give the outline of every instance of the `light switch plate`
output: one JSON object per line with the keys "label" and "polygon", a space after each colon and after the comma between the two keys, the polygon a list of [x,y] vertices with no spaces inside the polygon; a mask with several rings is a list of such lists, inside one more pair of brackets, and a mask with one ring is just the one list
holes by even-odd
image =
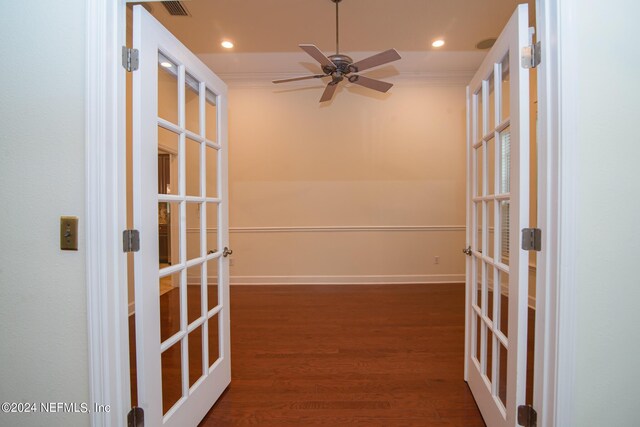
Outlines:
{"label": "light switch plate", "polygon": [[78,251],[78,217],[72,216],[61,216],[60,219],[60,246],[61,250],[69,250]]}

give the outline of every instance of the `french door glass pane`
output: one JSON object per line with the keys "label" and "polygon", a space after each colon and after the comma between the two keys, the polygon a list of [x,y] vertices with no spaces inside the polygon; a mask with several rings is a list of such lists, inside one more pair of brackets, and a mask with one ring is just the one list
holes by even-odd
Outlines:
{"label": "french door glass pane", "polygon": [[188,336],[189,360],[189,387],[193,386],[196,381],[204,375],[202,358],[203,352],[203,343],[202,326],[199,326],[191,332]]}
{"label": "french door glass pane", "polygon": [[480,318],[477,314],[474,314],[473,317],[475,325],[471,328],[475,331],[476,335],[473,355],[480,365],[481,357],[481,328],[482,322]]}
{"label": "french door glass pane", "polygon": [[486,264],[487,272],[487,286],[488,290],[487,301],[487,316],[493,320],[494,316],[494,305],[495,291],[494,268],[492,265]]}
{"label": "french door glass pane", "polygon": [[510,201],[504,200],[500,202],[500,227],[499,231],[500,235],[499,242],[501,247],[500,260],[503,264],[509,265],[510,251],[509,244],[510,246]]}
{"label": "french door glass pane", "polygon": [[496,103],[495,88],[494,75],[492,72],[487,82],[488,94],[488,126],[487,133],[494,131],[495,127],[496,114]]}
{"label": "french door glass pane", "polygon": [[200,134],[199,93],[199,82],[193,76],[188,73],[185,73],[185,128],[197,134]]}
{"label": "french door glass pane", "polygon": [[219,316],[220,312],[218,312],[208,320],[208,342],[209,364],[211,366],[217,361],[220,356],[219,343]]}
{"label": "french door glass pane", "polygon": [[483,163],[484,163],[483,154],[484,152],[483,147],[484,144],[475,149],[476,155],[476,196],[483,196],[484,194],[483,190],[484,176],[484,172]]}
{"label": "french door glass pane", "polygon": [[510,85],[509,54],[507,53],[503,60],[501,64],[501,83],[501,121],[503,121],[510,117]]}
{"label": "french door glass pane", "polygon": [[492,376],[492,371],[493,365],[492,367],[493,357],[493,334],[491,328],[487,327],[487,333],[486,337],[487,339],[486,346],[487,350],[486,373],[488,379],[491,383],[493,381]]}
{"label": "french door glass pane", "polygon": [[495,139],[491,137],[486,143],[486,159],[487,181],[487,195],[491,195],[495,194]]}
{"label": "french door glass pane", "polygon": [[187,260],[197,258],[201,256],[201,244],[200,207],[200,203],[186,203],[186,218],[187,236],[186,240],[187,246],[186,250]]}
{"label": "french door glass pane", "polygon": [[219,266],[220,258],[215,258],[207,261],[207,269],[208,281],[207,279],[208,287],[207,292],[208,306],[208,310],[212,309],[218,305],[219,298],[218,294],[219,284]]}
{"label": "french door glass pane", "polygon": [[201,287],[202,273],[202,264],[198,264],[187,269],[187,305],[188,323],[190,324],[201,316],[202,312],[201,299],[202,285]]}
{"label": "french door glass pane", "polygon": [[200,143],[197,142],[187,137],[185,140],[186,164],[186,195],[191,196],[201,196],[200,181]]}
{"label": "french door glass pane", "polygon": [[510,174],[511,170],[510,141],[510,127],[508,127],[500,133],[500,181],[500,193],[510,193]]}
{"label": "french door glass pane", "polygon": [[476,303],[480,309],[482,306],[483,302],[482,298],[483,282],[482,278],[483,272],[482,266],[483,262],[482,262],[481,258],[476,258],[476,264],[475,273],[477,298]]}
{"label": "french door glass pane", "polygon": [[173,264],[179,263],[180,259],[180,204],[177,202],[158,202],[158,222],[159,264],[160,268],[166,267]]}
{"label": "french door glass pane", "polygon": [[218,195],[218,150],[209,146],[206,146],[206,197],[217,197]]}
{"label": "french door glass pane", "polygon": [[473,143],[477,142],[483,138],[485,130],[483,124],[483,99],[482,90],[480,90],[475,97],[477,115],[476,116],[476,122],[475,137]]}
{"label": "french door glass pane", "polygon": [[498,309],[499,329],[508,339],[508,318],[509,296],[508,292],[509,280],[509,274],[499,270],[497,289],[501,292],[500,299],[500,303]]}
{"label": "french door glass pane", "polygon": [[158,116],[174,124],[178,125],[178,85],[177,76],[178,68],[176,64],[159,52],[158,57]]}
{"label": "french door glass pane", "polygon": [[498,347],[499,354],[497,355],[499,368],[497,381],[498,387],[498,396],[502,404],[506,407],[507,381],[507,367],[508,353],[506,348],[500,343]]}
{"label": "french door glass pane", "polygon": [[180,341],[162,353],[161,359],[162,391],[163,414],[166,414],[182,396],[182,378],[181,361],[182,357],[181,352],[181,343]]}
{"label": "french door glass pane", "polygon": [[476,216],[476,232],[477,236],[475,248],[474,249],[479,252],[482,252],[483,246],[483,202],[475,202]]}
{"label": "french door glass pane", "polygon": [[494,211],[494,207],[495,201],[491,200],[486,202],[487,212],[487,231],[486,235],[487,243],[487,256],[494,258],[494,235],[495,229],[494,218],[495,220]]}
{"label": "french door glass pane", "polygon": [[[158,150],[159,156],[165,155],[169,155],[168,168],[166,166],[158,170],[159,187],[163,187],[157,192],[160,194],[178,194],[179,190],[178,181],[178,161],[177,163],[179,148],[179,135],[162,127],[158,127]],[[161,181],[163,185],[159,185]]]}
{"label": "french door glass pane", "polygon": [[206,135],[206,139],[215,142],[218,140],[217,135],[217,97],[211,90],[207,89],[205,93],[206,100],[205,107]]}
{"label": "french door glass pane", "polygon": [[221,250],[218,243],[218,203],[207,203],[206,221],[207,225],[207,251],[209,252],[213,251],[214,252]]}
{"label": "french door glass pane", "polygon": [[160,293],[160,321],[161,343],[168,339],[180,330],[180,293],[181,273],[178,272],[159,279]]}

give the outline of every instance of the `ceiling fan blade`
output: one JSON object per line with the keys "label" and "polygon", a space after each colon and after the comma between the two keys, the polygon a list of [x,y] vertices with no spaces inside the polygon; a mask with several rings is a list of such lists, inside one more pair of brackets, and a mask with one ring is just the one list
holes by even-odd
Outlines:
{"label": "ceiling fan blade", "polygon": [[393,85],[393,84],[378,80],[359,75],[354,75],[349,78],[349,82],[356,84],[381,92],[386,93]]}
{"label": "ceiling fan blade", "polygon": [[300,44],[299,47],[321,64],[324,67],[330,67],[334,69],[338,67],[326,56],[314,45],[310,44]]}
{"label": "ceiling fan blade", "polygon": [[313,75],[298,77],[285,79],[275,80],[272,82],[276,84],[296,81],[309,79],[326,77],[326,75],[324,74],[319,74],[317,75]]}
{"label": "ceiling fan blade", "polygon": [[348,67],[354,72],[358,72],[392,62],[401,59],[401,57],[395,49],[389,49],[389,50],[382,52],[359,61],[352,64]]}
{"label": "ceiling fan blade", "polygon": [[323,102],[331,100],[337,88],[338,84],[339,83],[333,81],[328,83],[319,102]]}

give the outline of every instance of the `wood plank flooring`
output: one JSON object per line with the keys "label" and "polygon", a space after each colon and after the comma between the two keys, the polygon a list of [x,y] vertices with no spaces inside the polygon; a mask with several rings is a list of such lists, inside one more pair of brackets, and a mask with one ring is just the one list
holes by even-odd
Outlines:
{"label": "wood plank flooring", "polygon": [[[466,427],[485,426],[463,377],[464,325],[464,284],[423,284],[419,285],[329,286],[231,286],[231,327],[232,383],[202,422],[200,426],[385,426]],[[161,297],[163,332],[174,330],[179,315],[178,291],[172,290]],[[170,392],[180,390],[179,373],[165,377],[167,408],[180,396]],[[529,361],[533,360],[533,331],[534,311],[529,310]],[[198,287],[188,287],[189,307],[199,307]],[[132,359],[132,400],[136,403],[135,363]],[[135,337],[131,334],[131,353],[135,355]],[[529,363],[528,378],[532,377],[532,363]],[[130,316],[130,326],[133,330],[134,316]],[[530,402],[531,386],[526,390]],[[190,355],[201,356],[190,349]],[[192,366],[200,365],[196,359]]]}
{"label": "wood plank flooring", "polygon": [[200,426],[305,426],[312,425],[335,426],[485,426],[463,377],[464,325],[464,285],[443,285],[309,286],[236,286],[231,288],[232,383],[202,422]]}

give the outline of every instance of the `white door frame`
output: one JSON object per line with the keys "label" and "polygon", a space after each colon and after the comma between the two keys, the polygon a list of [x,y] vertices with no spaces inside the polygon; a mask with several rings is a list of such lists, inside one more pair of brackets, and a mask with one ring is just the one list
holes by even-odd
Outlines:
{"label": "white door frame", "polygon": [[[86,260],[87,303],[90,380],[90,403],[109,404],[110,412],[91,413],[91,426],[124,426],[130,406],[127,281],[127,261],[122,249],[122,232],[126,227],[126,136],[125,70],[121,67],[121,47],[125,45],[126,23],[126,0],[87,0],[86,5],[86,191]],[[575,217],[575,161],[570,154],[576,145],[575,130],[575,112],[571,103],[577,90],[569,77],[578,72],[575,61],[567,61],[578,42],[573,33],[570,6],[560,0],[537,0],[537,30],[543,49],[538,81],[539,128],[538,137],[538,223],[543,232],[543,251],[538,255],[536,375],[534,406],[539,410],[538,425],[544,427],[571,426],[573,418],[573,363],[575,351],[573,327],[575,315],[573,296],[575,288],[575,230],[572,225]]]}
{"label": "white door frame", "polygon": [[572,16],[576,16],[571,8],[576,6],[561,0],[536,0],[538,40],[542,40],[542,61],[538,68],[538,227],[543,230],[542,249],[537,258],[536,331],[536,357],[534,371],[534,408],[538,408],[538,426],[573,426],[574,416],[573,398],[574,392],[575,328],[575,298],[577,286],[575,275],[576,237],[575,223],[576,213],[576,175],[577,163],[574,155],[577,145],[576,107],[577,91],[574,76],[580,72],[573,57],[579,44],[574,28],[576,24]]}

